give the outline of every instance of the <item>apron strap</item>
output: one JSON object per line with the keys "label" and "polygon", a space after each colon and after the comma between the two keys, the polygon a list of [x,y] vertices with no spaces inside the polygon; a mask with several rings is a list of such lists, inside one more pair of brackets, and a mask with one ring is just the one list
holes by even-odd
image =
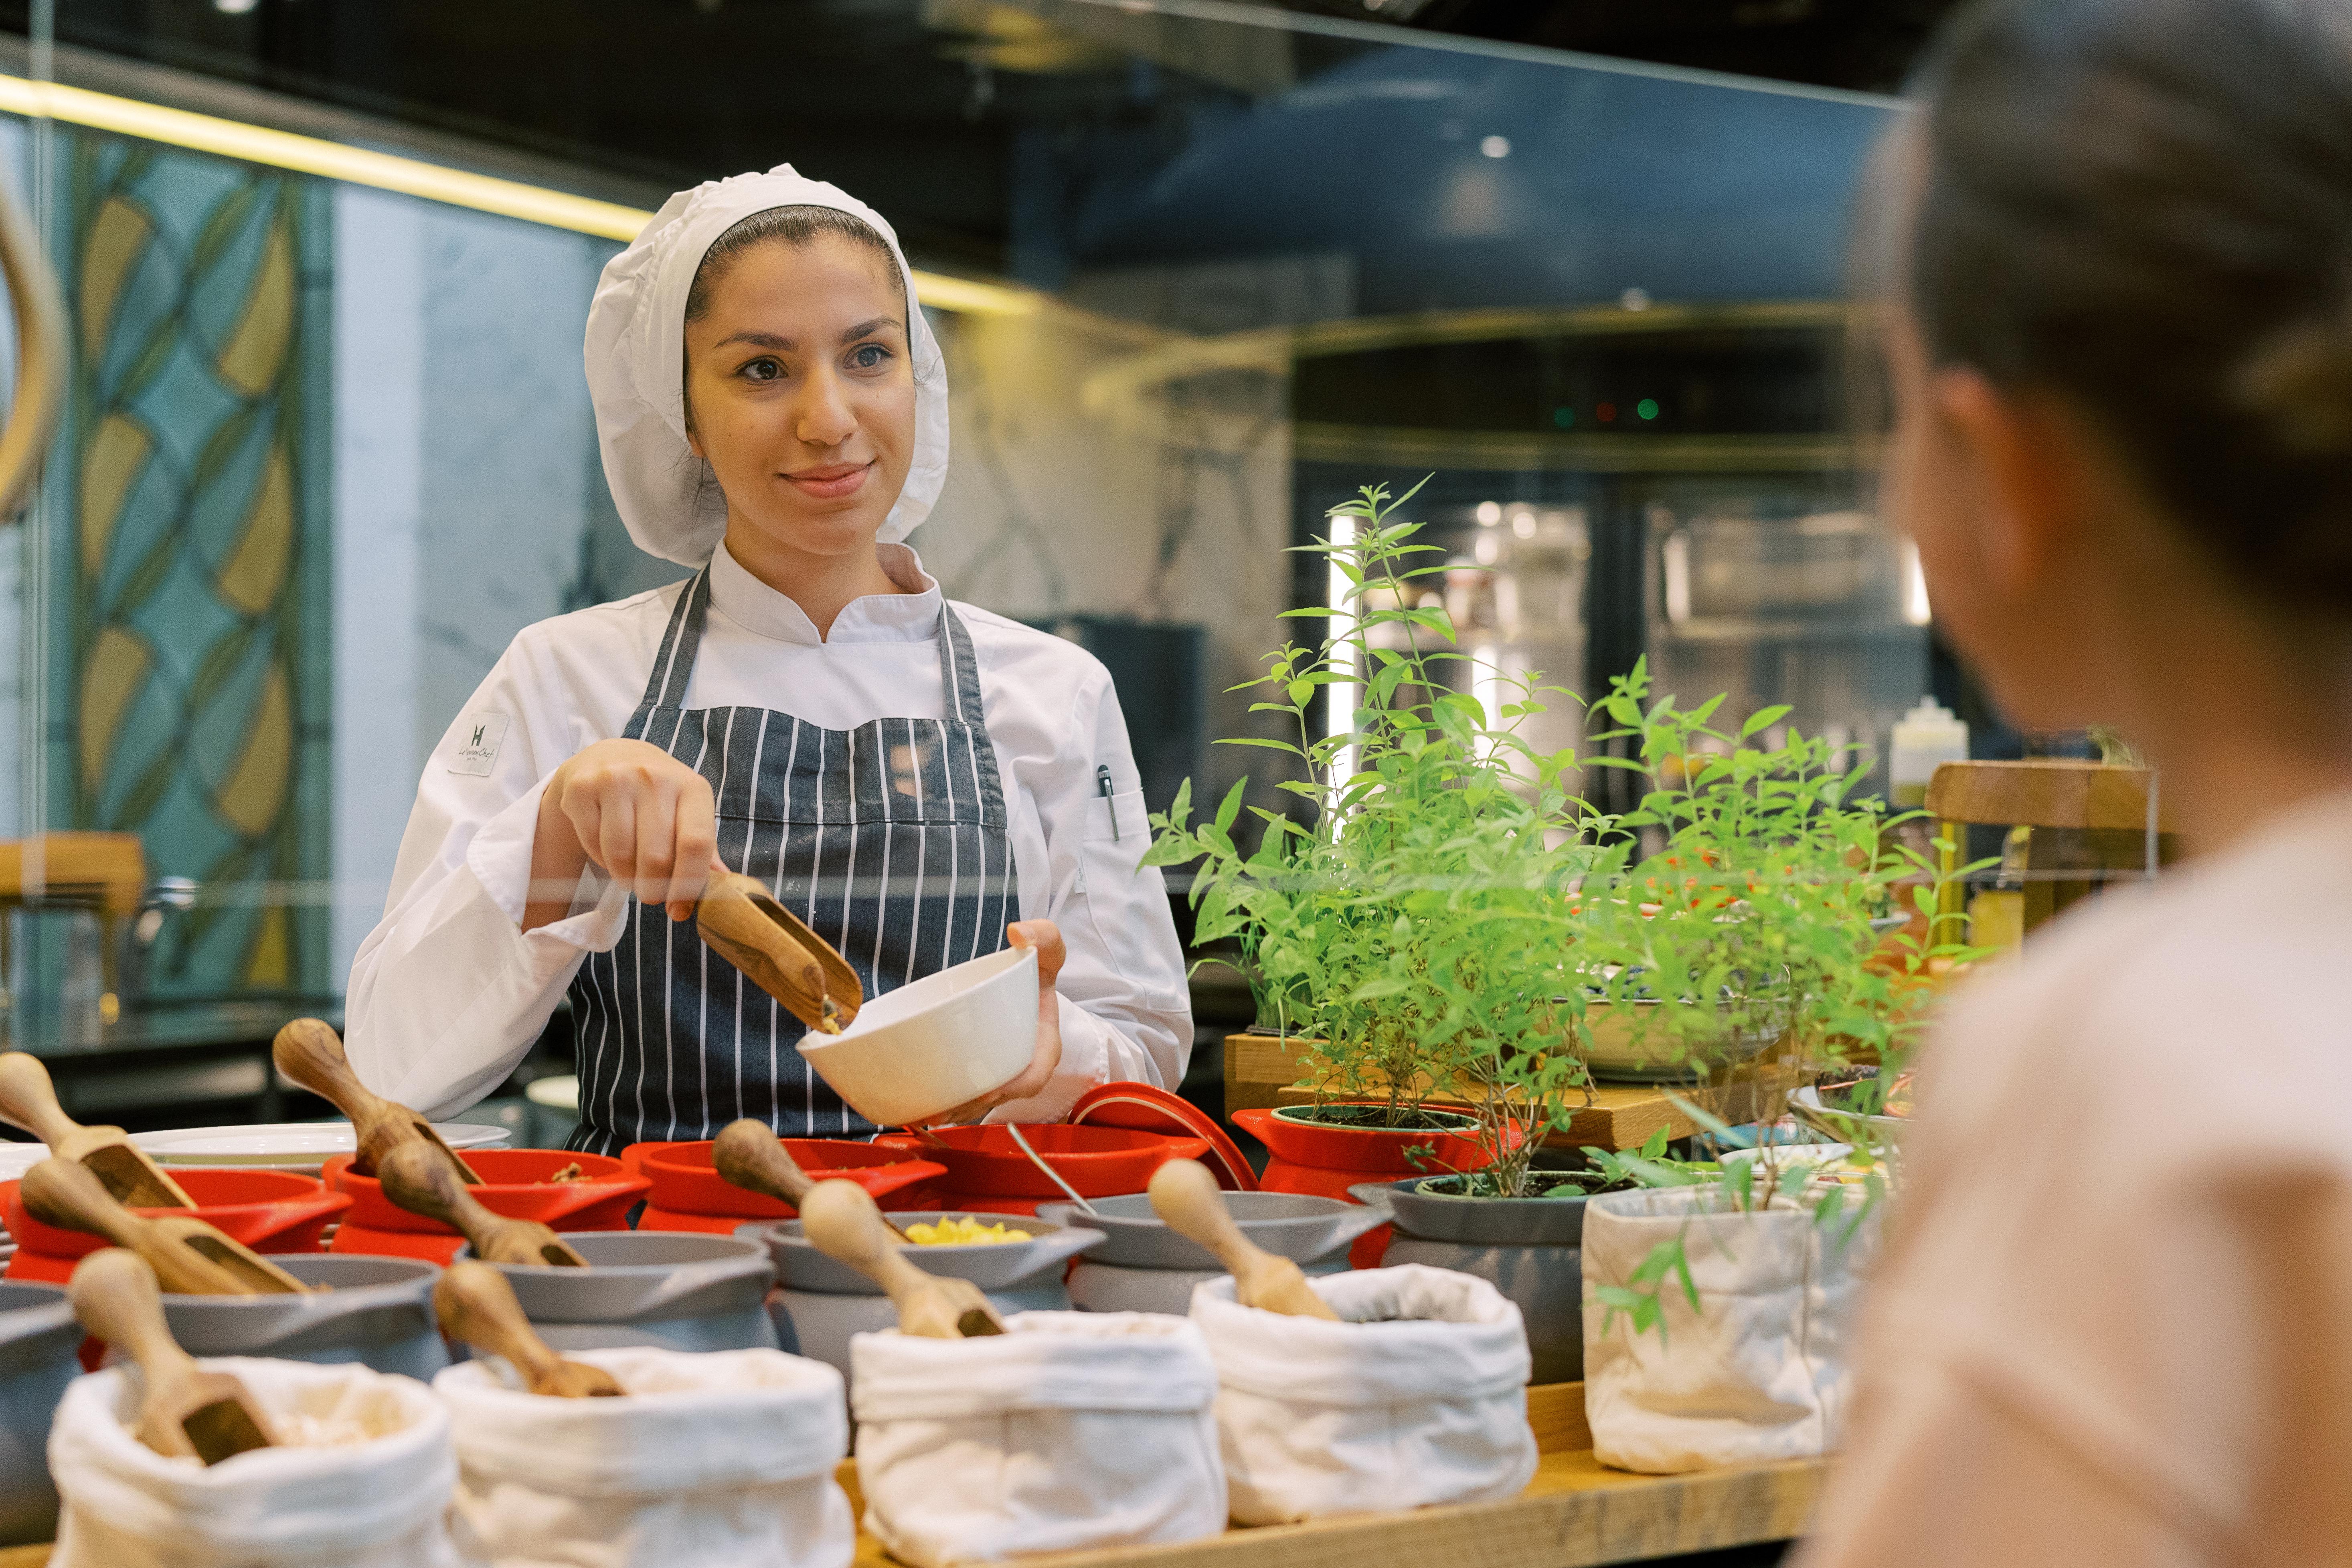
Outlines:
{"label": "apron strap", "polygon": [[980,788],[982,823],[1002,828],[1008,820],[993,745],[986,723],[974,647],[970,633],[950,602],[943,597],[940,627],[943,710],[947,719],[965,725],[977,742],[972,748],[972,760]]}
{"label": "apron strap", "polygon": [[680,707],[694,667],[709,597],[708,566],[691,580],[677,599],[652,667],[643,697],[623,732],[623,739],[643,739],[655,709]]}

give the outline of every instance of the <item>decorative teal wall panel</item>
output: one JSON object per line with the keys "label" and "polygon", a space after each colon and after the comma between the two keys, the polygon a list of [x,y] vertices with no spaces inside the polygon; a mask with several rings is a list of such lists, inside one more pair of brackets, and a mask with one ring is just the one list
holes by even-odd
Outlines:
{"label": "decorative teal wall panel", "polygon": [[204,893],[175,949],[163,954],[158,993],[188,997],[325,990],[331,698],[327,500],[330,205],[317,181],[63,127],[57,135],[55,258],[67,293],[77,361],[68,415],[50,471],[53,580],[49,759],[51,816],[57,825],[140,833],[154,875],[194,878]]}

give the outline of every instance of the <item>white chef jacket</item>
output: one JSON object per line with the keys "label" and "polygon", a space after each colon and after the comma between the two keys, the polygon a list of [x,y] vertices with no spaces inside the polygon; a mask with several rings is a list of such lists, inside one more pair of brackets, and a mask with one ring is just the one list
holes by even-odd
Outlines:
{"label": "white chef jacket", "polygon": [[[356,952],[347,1000],[347,1050],[356,1073],[374,1091],[434,1116],[463,1110],[503,1081],[537,1037],[587,953],[612,950],[625,931],[628,896],[591,868],[567,918],[527,933],[520,931],[541,790],[555,767],[593,742],[620,736],[640,700],[681,584],[541,622],[517,636],[428,759],[402,845],[383,918]],[[1178,1085],[1190,1054],[1192,1029],[1183,962],[1160,870],[1137,865],[1150,837],[1126,727],[1107,670],[1077,646],[983,610],[957,604],[975,647],[985,714],[1004,791],[1022,918],[1055,921],[1069,955],[1056,983],[1064,1048],[1058,1072],[1043,1095],[997,1112],[1025,1121],[1055,1120],[1088,1088],[1112,1079]],[[683,706],[772,708],[829,730],[849,730],[883,717],[944,719],[939,588],[907,545],[880,544],[881,565],[907,593],[853,600],[823,637],[798,604],[756,579],[721,546],[710,564],[710,606]],[[1100,795],[1097,767],[1108,765],[1115,795]]]}

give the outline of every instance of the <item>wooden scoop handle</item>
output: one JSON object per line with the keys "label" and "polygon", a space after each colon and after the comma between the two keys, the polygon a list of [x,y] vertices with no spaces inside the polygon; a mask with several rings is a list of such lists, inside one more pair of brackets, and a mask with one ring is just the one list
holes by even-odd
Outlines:
{"label": "wooden scoop handle", "polygon": [[331,1102],[352,1124],[354,1130],[355,1170],[369,1175],[389,1149],[413,1137],[442,1149],[465,1183],[478,1184],[481,1179],[459,1154],[448,1150],[425,1120],[408,1108],[369,1090],[351,1068],[347,1053],[336,1031],[321,1019],[299,1017],[282,1027],[273,1044],[272,1057],[278,1071],[291,1082]]}
{"label": "wooden scoop handle", "polygon": [[32,1216],[51,1226],[99,1236],[120,1247],[140,1248],[148,1228],[142,1218],[129,1212],[112,1197],[98,1176],[77,1161],[53,1157],[34,1164],[22,1180],[19,1195]]}
{"label": "wooden scoop handle", "polygon": [[1244,1305],[1283,1313],[1337,1321],[1339,1316],[1307,1284],[1296,1262],[1265,1251],[1248,1240],[1232,1216],[1214,1176],[1202,1165],[1192,1160],[1171,1160],[1160,1165],[1147,1186],[1155,1215],[1173,1230],[1212,1252],[1234,1278],[1236,1299]]}
{"label": "wooden scoop handle", "polygon": [[382,1156],[376,1174],[386,1197],[404,1210],[453,1227],[480,1252],[482,1238],[500,1219],[467,1191],[457,1172],[433,1144],[413,1140],[397,1145]]}
{"label": "wooden scoop handle", "polygon": [[119,1349],[140,1364],[151,1388],[194,1370],[193,1360],[172,1335],[163,1313],[158,1279],[149,1264],[131,1251],[110,1247],[89,1254],[76,1266],[68,1292],[76,1316],[88,1332]]}
{"label": "wooden scoop handle", "polygon": [[617,1384],[597,1370],[564,1361],[537,1335],[524,1313],[509,1282],[496,1268],[479,1262],[462,1260],[446,1266],[432,1294],[438,1322],[445,1336],[506,1359],[516,1367],[534,1393],[559,1396],[607,1395],[622,1393]]}
{"label": "wooden scoop handle", "polygon": [[901,1332],[939,1338],[973,1337],[1003,1333],[1003,1326],[982,1291],[968,1280],[933,1277],[906,1258],[870,1194],[852,1181],[832,1179],[814,1183],[800,1207],[803,1232],[819,1251],[866,1276],[882,1289],[898,1311]]}
{"label": "wooden scoop handle", "polygon": [[809,1027],[832,1032],[854,1020],[863,1002],[862,986],[854,970],[823,939],[779,904],[765,885],[750,877],[730,873],[713,879],[697,907],[697,930],[702,940]]}
{"label": "wooden scoop handle", "polygon": [[37,1058],[25,1052],[0,1053],[0,1118],[34,1134],[56,1152],[80,1127],[63,1111],[48,1072]]}
{"label": "wooden scoop handle", "polygon": [[713,1164],[723,1180],[743,1190],[772,1197],[796,1209],[815,1184],[795,1163],[769,1125],[755,1119],[744,1119],[727,1125],[713,1143]]}

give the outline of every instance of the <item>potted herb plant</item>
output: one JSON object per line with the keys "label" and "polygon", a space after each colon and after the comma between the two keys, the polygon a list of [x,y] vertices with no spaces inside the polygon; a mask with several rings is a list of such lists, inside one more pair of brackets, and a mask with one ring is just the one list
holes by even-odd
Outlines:
{"label": "potted herb plant", "polygon": [[[1312,1103],[1235,1116],[1273,1151],[1268,1187],[1337,1195],[1367,1178],[1477,1166],[1515,1156],[1529,1115],[1470,1087],[1498,1037],[1517,1041],[1549,1025],[1551,999],[1573,982],[1568,910],[1575,879],[1596,858],[1583,833],[1584,808],[1562,785],[1574,753],[1541,754],[1518,737],[1519,722],[1542,709],[1542,691],[1525,682],[1498,713],[1445,686],[1444,665],[1461,659],[1444,608],[1417,603],[1416,583],[1442,570],[1396,511],[1409,500],[1373,486],[1332,514],[1346,525],[1310,546],[1348,584],[1339,605],[1296,614],[1327,617],[1329,633],[1311,649],[1291,642],[1269,656],[1255,710],[1289,716],[1297,740],[1239,739],[1293,757],[1305,775],[1282,784],[1307,805],[1306,821],[1253,806],[1255,844],[1241,843],[1242,785],[1205,821],[1193,821],[1188,784],[1162,817],[1147,864],[1197,863],[1193,889],[1198,940],[1238,939],[1261,1001],[1301,1047]],[[1326,691],[1352,716],[1342,733],[1318,732]],[[1583,1083],[1573,1056],[1555,1053],[1550,1074],[1563,1089]]]}

